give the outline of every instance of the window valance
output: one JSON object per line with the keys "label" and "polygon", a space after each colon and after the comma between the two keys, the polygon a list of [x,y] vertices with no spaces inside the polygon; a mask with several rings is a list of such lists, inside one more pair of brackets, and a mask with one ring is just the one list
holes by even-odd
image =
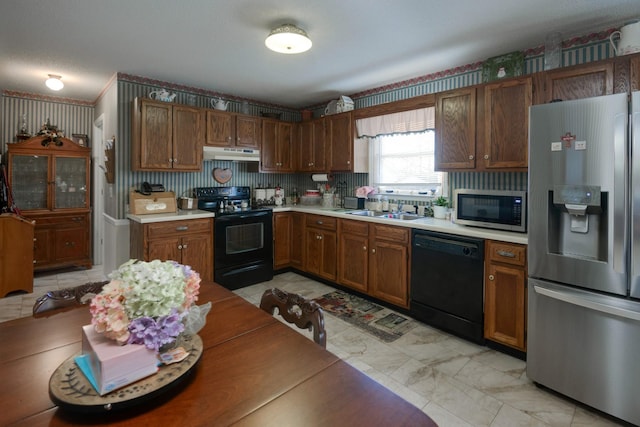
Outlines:
{"label": "window valance", "polygon": [[431,107],[425,108],[360,119],[356,120],[356,126],[357,134],[358,138],[367,137],[373,138],[378,136],[405,133],[420,132],[435,128],[435,108]]}

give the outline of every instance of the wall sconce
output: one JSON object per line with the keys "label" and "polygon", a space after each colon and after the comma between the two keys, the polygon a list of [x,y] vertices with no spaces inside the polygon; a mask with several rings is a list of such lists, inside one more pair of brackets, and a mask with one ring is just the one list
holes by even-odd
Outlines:
{"label": "wall sconce", "polygon": [[61,80],[61,76],[50,74],[49,74],[47,79],[45,83],[48,88],[52,90],[57,91],[61,90],[64,86],[63,82]]}
{"label": "wall sconce", "polygon": [[278,53],[295,54],[304,52],[310,49],[312,45],[312,42],[305,31],[291,24],[284,24],[272,30],[265,41],[265,45],[270,49]]}

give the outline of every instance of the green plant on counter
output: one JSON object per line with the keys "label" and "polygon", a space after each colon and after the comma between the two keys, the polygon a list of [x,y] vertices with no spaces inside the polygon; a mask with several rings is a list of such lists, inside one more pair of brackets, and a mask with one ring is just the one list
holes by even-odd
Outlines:
{"label": "green plant on counter", "polygon": [[440,196],[433,201],[433,205],[438,206],[448,207],[448,201],[445,197],[441,196]]}

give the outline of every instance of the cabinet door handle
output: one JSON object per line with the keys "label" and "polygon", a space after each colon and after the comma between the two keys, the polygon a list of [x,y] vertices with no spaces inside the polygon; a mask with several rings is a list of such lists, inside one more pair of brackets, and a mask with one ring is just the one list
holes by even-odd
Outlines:
{"label": "cabinet door handle", "polygon": [[177,248],[180,250],[182,250],[183,247],[180,243]]}
{"label": "cabinet door handle", "polygon": [[493,281],[495,279],[494,275],[490,274],[488,277],[490,281]]}
{"label": "cabinet door handle", "polygon": [[367,249],[367,247],[365,246],[363,246],[363,250],[366,251]]}
{"label": "cabinet door handle", "polygon": [[178,226],[177,228],[176,226],[176,231],[186,231],[188,230],[188,226]]}
{"label": "cabinet door handle", "polygon": [[178,159],[176,158],[174,158],[173,161],[174,163],[178,163]]}
{"label": "cabinet door handle", "polygon": [[469,157],[469,160],[473,160],[474,158],[474,156],[473,155],[469,155],[468,159]]}
{"label": "cabinet door handle", "polygon": [[499,250],[498,249],[497,254],[503,257],[514,258],[515,258],[515,254],[512,252],[503,250]]}
{"label": "cabinet door handle", "polygon": [[489,159],[489,155],[487,154],[485,154],[484,157],[485,160],[488,160]]}
{"label": "cabinet door handle", "polygon": [[370,251],[374,254],[376,253],[376,252],[375,248]]}
{"label": "cabinet door handle", "polygon": [[183,244],[182,247],[182,249],[187,249],[188,245],[187,244]]}
{"label": "cabinet door handle", "polygon": [[318,240],[322,240],[322,235],[318,235]]}

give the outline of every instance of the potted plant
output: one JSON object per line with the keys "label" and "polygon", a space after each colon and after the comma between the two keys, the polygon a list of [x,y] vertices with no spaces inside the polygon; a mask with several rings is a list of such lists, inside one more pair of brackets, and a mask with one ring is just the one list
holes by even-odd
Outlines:
{"label": "potted plant", "polygon": [[448,207],[448,201],[445,197],[441,196],[440,196],[433,201],[433,210],[434,218],[441,219],[445,219],[445,215]]}

